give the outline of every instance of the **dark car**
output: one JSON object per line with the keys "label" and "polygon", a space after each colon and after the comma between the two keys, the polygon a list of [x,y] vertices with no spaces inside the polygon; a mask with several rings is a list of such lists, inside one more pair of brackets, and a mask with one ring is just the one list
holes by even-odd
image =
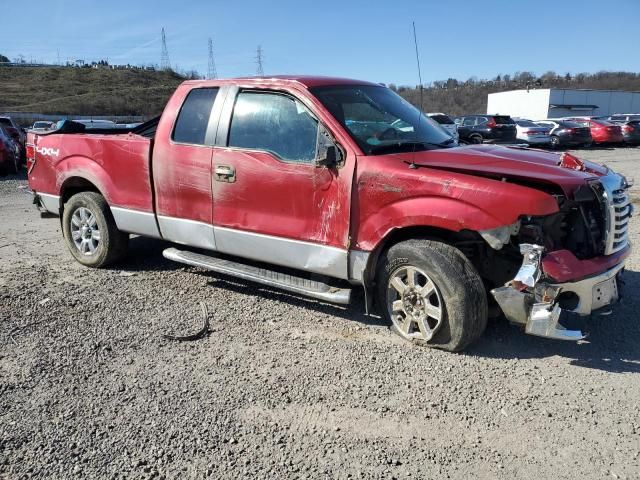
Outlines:
{"label": "dark car", "polygon": [[14,173],[18,173],[21,164],[19,148],[17,144],[11,137],[6,127],[0,124],[0,174]]}
{"label": "dark car", "polygon": [[589,127],[591,133],[593,144],[615,144],[623,142],[623,136],[621,126],[618,124],[612,123],[599,117],[571,117],[565,119],[574,122],[584,127]]}
{"label": "dark car", "polygon": [[640,114],[617,114],[604,118],[608,121],[613,124],[621,126],[623,139],[626,144],[636,145],[640,143]]}
{"label": "dark car", "polygon": [[534,122],[541,126],[551,128],[549,133],[551,142],[551,148],[583,146],[590,146],[593,142],[590,127],[566,120],[552,119],[543,120]]}
{"label": "dark car", "polygon": [[475,114],[456,117],[454,121],[458,126],[458,131],[461,141],[477,144],[485,142],[494,143],[512,143],[516,142],[517,129],[515,121],[509,115],[492,115]]}
{"label": "dark car", "polygon": [[625,123],[621,123],[620,125],[622,129],[623,139],[626,144],[636,145],[640,144],[640,120],[635,120],[633,121],[629,121]]}

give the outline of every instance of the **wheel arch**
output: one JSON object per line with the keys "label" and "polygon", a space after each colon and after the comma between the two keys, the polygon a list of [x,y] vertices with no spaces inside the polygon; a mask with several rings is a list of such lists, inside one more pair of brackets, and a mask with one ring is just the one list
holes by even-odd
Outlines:
{"label": "wheel arch", "polygon": [[[482,244],[486,243],[477,231],[465,229],[458,231],[430,225],[413,225],[394,229],[389,232],[381,239],[370,253],[365,270],[363,281],[367,289],[373,288],[375,284],[375,278],[379,260],[383,253],[393,246],[401,242],[412,239],[422,239],[435,240],[457,248],[461,242],[477,242]],[[462,252],[468,257],[466,252]]]}
{"label": "wheel arch", "polygon": [[104,197],[103,193],[100,190],[94,183],[81,176],[72,176],[66,179],[65,179],[60,188],[60,194],[61,210],[64,205],[73,195],[86,191],[90,191],[98,193]]}

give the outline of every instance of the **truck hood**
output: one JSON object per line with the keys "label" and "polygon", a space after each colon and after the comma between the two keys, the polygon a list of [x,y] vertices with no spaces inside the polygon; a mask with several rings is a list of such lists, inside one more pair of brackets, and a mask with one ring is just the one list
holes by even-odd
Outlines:
{"label": "truck hood", "polygon": [[561,154],[532,149],[491,145],[477,145],[408,153],[402,153],[389,155],[406,162],[426,167],[468,174],[494,178],[505,178],[516,182],[519,180],[527,184],[534,183],[554,185],[560,188],[566,196],[571,196],[575,189],[585,184],[586,179],[593,179],[607,174],[609,170],[605,167],[586,161],[582,161],[583,166],[581,170],[560,165],[561,161]]}

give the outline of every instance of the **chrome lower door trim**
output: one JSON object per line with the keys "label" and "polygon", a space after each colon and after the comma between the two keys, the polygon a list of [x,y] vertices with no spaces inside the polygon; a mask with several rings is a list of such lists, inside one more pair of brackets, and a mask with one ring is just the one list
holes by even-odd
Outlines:
{"label": "chrome lower door trim", "polygon": [[161,237],[156,221],[155,214],[141,211],[117,207],[111,207],[111,211],[114,219],[119,230],[125,232],[158,238]]}
{"label": "chrome lower door trim", "polygon": [[41,193],[36,194],[40,197],[41,203],[42,205],[47,211],[56,215],[59,215],[60,211],[60,196],[56,195],[47,194]]}
{"label": "chrome lower door trim", "polygon": [[157,218],[162,238],[180,244],[212,250],[217,250],[213,226],[203,222],[166,216],[157,215]]}
{"label": "chrome lower door trim", "polygon": [[348,264],[348,250],[319,244],[221,227],[215,226],[214,233],[217,250],[223,253],[297,269],[321,274],[342,279],[349,279]]}

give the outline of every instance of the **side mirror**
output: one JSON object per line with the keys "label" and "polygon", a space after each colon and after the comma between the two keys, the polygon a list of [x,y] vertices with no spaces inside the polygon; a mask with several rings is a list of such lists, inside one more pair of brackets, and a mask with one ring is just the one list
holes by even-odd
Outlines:
{"label": "side mirror", "polygon": [[342,161],[342,153],[333,140],[327,131],[323,126],[319,126],[317,144],[317,151],[315,163],[315,167],[325,167],[330,168],[339,165]]}

